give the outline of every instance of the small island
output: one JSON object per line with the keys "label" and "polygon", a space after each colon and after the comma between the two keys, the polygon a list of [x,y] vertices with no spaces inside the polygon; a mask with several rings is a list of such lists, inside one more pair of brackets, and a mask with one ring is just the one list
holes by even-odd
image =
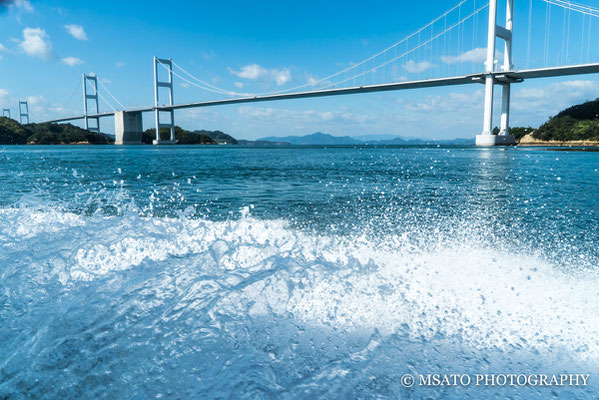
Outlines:
{"label": "small island", "polygon": [[599,99],[585,102],[585,103],[573,106],[562,111],[550,119],[536,130],[529,128],[527,132],[511,130],[516,137],[518,145],[527,146],[599,146]]}

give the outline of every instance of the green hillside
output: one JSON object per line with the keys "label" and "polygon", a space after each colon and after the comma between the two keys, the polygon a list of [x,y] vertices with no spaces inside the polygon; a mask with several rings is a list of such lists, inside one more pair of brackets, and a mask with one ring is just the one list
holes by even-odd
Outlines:
{"label": "green hillside", "polygon": [[[178,144],[218,144],[207,135],[202,133],[187,131],[178,126],[175,126],[175,138]],[[155,128],[145,130],[142,137],[142,144],[151,144],[155,138]],[[170,130],[167,128],[160,128],[160,134],[161,140],[170,140]]]}
{"label": "green hillside", "polygon": [[30,124],[22,125],[16,121],[5,117],[0,117],[0,144],[109,144],[114,142],[114,139],[106,135],[93,132],[80,128],[71,124],[51,124],[47,123],[41,124]]}
{"label": "green hillside", "polygon": [[552,140],[557,141],[573,141],[580,140],[599,141],[599,99],[591,101],[565,109],[550,119],[533,133],[533,138],[546,141]]}

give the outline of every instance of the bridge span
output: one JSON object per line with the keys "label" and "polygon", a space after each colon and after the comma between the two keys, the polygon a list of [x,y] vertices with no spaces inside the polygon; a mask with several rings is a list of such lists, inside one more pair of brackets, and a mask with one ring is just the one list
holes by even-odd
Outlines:
{"label": "bridge span", "polygon": [[[515,144],[515,138],[509,133],[509,123],[511,92],[511,84],[534,79],[599,73],[599,63],[582,63],[575,65],[521,69],[515,69],[512,55],[514,0],[505,0],[505,25],[497,24],[498,0],[490,0],[478,8],[475,1],[473,12],[463,17],[462,8],[468,0],[462,0],[458,5],[416,32],[377,54],[339,72],[314,82],[325,86],[313,90],[314,84],[307,84],[291,89],[259,95],[251,95],[233,92],[213,86],[195,77],[176,65],[172,59],[154,58],[154,106],[115,110],[111,112],[100,112],[98,102],[98,78],[94,75],[83,75],[84,114],[47,121],[53,123],[83,120],[86,128],[100,133],[100,118],[115,117],[116,144],[141,143],[142,113],[153,112],[155,116],[156,137],[154,144],[175,144],[174,114],[176,110],[248,103],[334,96],[474,84],[485,84],[482,133],[476,136],[476,144],[483,146]],[[471,51],[483,50],[486,54],[484,72],[424,79],[398,79],[388,83],[356,85],[356,78],[375,72],[404,57],[424,52],[432,60],[435,46],[440,47],[439,38],[443,38],[443,61],[458,59],[465,54],[448,58],[445,46],[445,35],[449,35],[456,28],[463,33],[465,22],[471,20],[474,31],[478,13],[488,9],[487,41],[486,48],[476,48]],[[230,98],[175,104],[173,93],[173,74],[187,83],[212,92],[234,96]],[[580,13],[583,17],[583,24],[588,15],[587,61],[591,43],[591,19],[599,17],[599,9],[562,0],[538,0],[547,4],[547,16],[550,16],[550,7],[559,7],[568,12]],[[497,136],[492,133],[494,86],[502,87],[500,132]],[[448,27],[447,16],[457,10],[460,21]],[[549,43],[547,36],[550,30],[547,25],[545,43],[545,66],[549,59]],[[173,65],[201,84],[194,83],[173,71]],[[171,140],[163,140],[160,136],[160,128],[169,128]],[[160,98],[160,89],[168,89],[168,103],[164,104]],[[159,78],[159,66],[168,72],[168,80],[162,82]],[[408,42],[418,34],[418,45],[409,50]],[[443,31],[435,36],[434,27],[444,21]],[[503,40],[503,54],[497,52],[497,39]],[[421,33],[430,31],[430,38],[421,43]],[[582,60],[585,31],[583,28],[580,50]],[[405,52],[398,57],[398,46],[405,43]],[[375,61],[384,55],[383,63],[375,67]],[[96,111],[88,109],[88,101],[92,101]],[[531,46],[529,17],[528,53]],[[391,50],[395,50],[395,57],[388,61],[387,52],[391,58]],[[353,86],[340,86],[353,79]],[[340,82],[329,82],[329,78],[340,78]],[[404,66],[405,70],[414,61],[410,59]],[[352,75],[361,66],[363,72]],[[426,58],[423,65],[432,65]],[[95,127],[90,125],[89,121],[96,121]],[[169,115],[167,122],[160,118]],[[562,51],[566,44],[564,37],[562,44]],[[347,72],[351,76],[345,79]],[[532,0],[530,11],[532,16]]]}

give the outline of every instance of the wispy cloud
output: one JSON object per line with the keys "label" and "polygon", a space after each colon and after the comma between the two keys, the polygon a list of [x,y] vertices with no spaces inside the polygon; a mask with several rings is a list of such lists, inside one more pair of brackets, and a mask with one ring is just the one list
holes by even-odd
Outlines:
{"label": "wispy cloud", "polygon": [[256,64],[251,64],[243,67],[238,71],[232,70],[234,69],[229,68],[230,73],[239,77],[243,79],[254,80],[259,79],[268,75],[268,70]]}
{"label": "wispy cloud", "polygon": [[257,80],[270,78],[275,81],[278,86],[282,86],[283,85],[291,80],[291,72],[289,68],[277,69],[267,69],[257,64],[250,64],[245,66],[244,66],[238,71],[229,68],[230,73],[240,78],[250,80]]}
{"label": "wispy cloud", "polygon": [[117,68],[121,68],[125,66],[126,64],[126,63],[122,61],[117,61],[119,62],[115,62],[117,63],[115,64]]}
{"label": "wispy cloud", "polygon": [[8,8],[15,9],[29,13],[33,13],[34,9],[29,0],[0,0],[0,13]]}
{"label": "wispy cloud", "polygon": [[430,63],[431,62],[424,60],[426,61],[417,62],[410,60],[403,65],[403,67],[407,72],[414,73],[419,73],[424,72],[434,67],[434,64]]}
{"label": "wispy cloud", "polygon": [[[486,56],[487,48],[477,48],[465,52],[456,56],[442,56],[441,59],[444,63],[448,64],[465,63],[467,62],[482,63],[486,60]],[[503,59],[503,53],[497,50],[495,56],[496,59]]]}
{"label": "wispy cloud", "polygon": [[52,45],[49,39],[49,37],[43,29],[37,28],[25,28],[23,31],[23,40],[18,42],[20,49],[29,56],[35,57],[47,60],[52,57]]}
{"label": "wispy cloud", "polygon": [[76,39],[81,40],[88,40],[87,35],[84,29],[81,25],[71,24],[69,24],[64,26],[64,27],[68,33]]}
{"label": "wispy cloud", "polygon": [[277,84],[277,85],[281,86],[291,80],[291,73],[290,71],[287,67],[286,69],[280,70],[274,69],[270,71],[271,75]]}
{"label": "wispy cloud", "polygon": [[284,121],[288,121],[297,124],[322,123],[343,123],[360,124],[374,122],[375,118],[369,115],[353,113],[346,110],[337,111],[297,110],[283,109],[268,107],[240,106],[237,111],[241,115],[254,118],[260,118],[264,122],[270,122],[274,123]]}
{"label": "wispy cloud", "polygon": [[70,57],[62,58],[61,61],[65,64],[72,67],[78,65],[83,64],[83,60],[79,59],[81,58],[73,57],[72,56]]}
{"label": "wispy cloud", "polygon": [[202,57],[206,60],[213,60],[216,56],[216,54],[211,50],[208,52],[203,52],[201,53]]}

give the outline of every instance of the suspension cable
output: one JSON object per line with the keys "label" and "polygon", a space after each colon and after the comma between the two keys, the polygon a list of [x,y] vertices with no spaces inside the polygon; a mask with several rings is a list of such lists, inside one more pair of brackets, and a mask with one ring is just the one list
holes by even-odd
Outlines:
{"label": "suspension cable", "polygon": [[585,5],[563,0],[542,0],[543,2],[573,11],[584,14],[590,15],[594,17],[599,17],[599,9]]}
{"label": "suspension cable", "polygon": [[126,107],[116,99],[108,89],[102,82],[101,80],[97,80],[104,89],[112,98],[113,99],[121,106],[123,110],[127,108]]}
{"label": "suspension cable", "polygon": [[322,88],[323,89],[329,88],[346,82],[356,77],[373,72],[389,63],[393,62],[404,57],[409,54],[413,53],[423,46],[427,45],[431,41],[436,39],[440,37],[448,32],[453,30],[459,25],[484,9],[489,5],[486,4],[477,10],[460,21],[451,26],[444,31],[438,34],[431,39],[418,45],[418,46],[385,63],[364,72],[355,76],[336,83],[331,84]]}
{"label": "suspension cable", "polygon": [[239,93],[219,88],[201,80],[185,70],[180,66],[173,61],[171,60],[172,64],[179,69],[184,73],[201,84],[210,88],[214,90],[222,92],[222,94],[234,95],[241,96],[245,96],[249,94],[245,93]]}
{"label": "suspension cable", "polygon": [[444,18],[449,14],[457,9],[469,0],[464,0],[440,16],[436,18],[416,31],[378,53],[348,67],[343,70],[320,79],[306,84],[276,92],[272,92],[269,94],[277,94],[289,92],[308,87],[315,86],[320,83],[325,82],[344,73],[356,68],[362,66],[377,57],[399,45],[420,34],[424,30],[436,22]]}

